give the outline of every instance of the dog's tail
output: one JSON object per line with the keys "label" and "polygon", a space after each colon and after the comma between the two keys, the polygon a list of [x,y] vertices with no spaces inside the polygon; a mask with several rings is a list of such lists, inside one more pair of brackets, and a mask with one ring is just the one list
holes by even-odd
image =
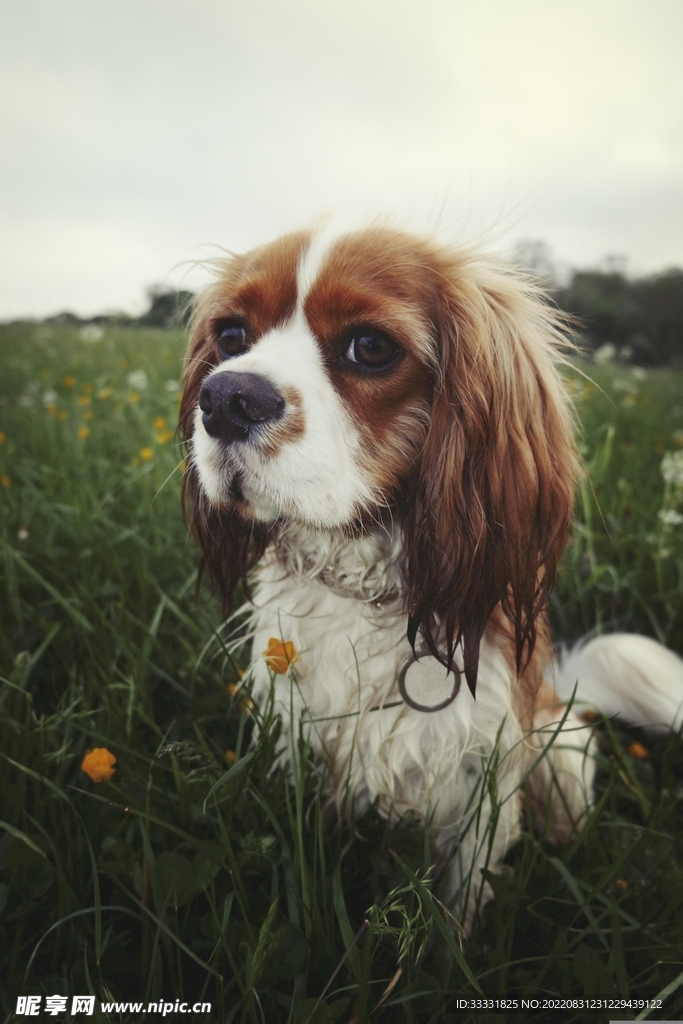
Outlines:
{"label": "dog's tail", "polygon": [[683,724],[683,659],[652,639],[632,634],[609,634],[560,651],[553,681],[557,694],[568,700],[576,686],[575,710],[580,716],[582,708],[594,710],[605,716],[619,716],[621,721],[642,726],[654,732],[672,729],[677,732]]}

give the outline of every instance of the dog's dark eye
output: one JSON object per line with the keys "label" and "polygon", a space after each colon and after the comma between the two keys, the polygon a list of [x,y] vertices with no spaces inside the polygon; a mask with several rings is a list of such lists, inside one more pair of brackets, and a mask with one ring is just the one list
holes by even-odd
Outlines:
{"label": "dog's dark eye", "polygon": [[400,352],[399,346],[390,338],[379,330],[371,329],[359,329],[352,334],[345,356],[348,361],[367,368],[376,369],[384,368],[394,361]]}
{"label": "dog's dark eye", "polygon": [[218,346],[221,354],[225,359],[233,357],[242,353],[246,348],[247,336],[244,324],[238,321],[229,321],[219,325],[217,333]]}

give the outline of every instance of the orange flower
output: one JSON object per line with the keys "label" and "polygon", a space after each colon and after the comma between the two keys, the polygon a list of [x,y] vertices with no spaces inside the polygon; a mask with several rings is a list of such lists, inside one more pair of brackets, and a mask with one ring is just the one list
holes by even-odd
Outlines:
{"label": "orange flower", "polygon": [[78,438],[84,439],[88,437],[90,433],[90,428],[85,425],[81,425],[78,429]]}
{"label": "orange flower", "polygon": [[141,449],[139,453],[140,457],[143,461],[149,461],[153,458],[154,454],[153,450],[150,446],[146,446]]}
{"label": "orange flower", "polygon": [[132,403],[138,402],[140,398],[140,395],[138,391],[131,391],[128,396],[128,400]]}
{"label": "orange flower", "polygon": [[167,420],[161,416],[157,416],[153,421],[153,426],[155,430],[163,430],[167,425]]}
{"label": "orange flower", "polygon": [[0,431],[0,444],[4,443],[6,439],[6,435],[4,431]]}
{"label": "orange flower", "polygon": [[85,394],[78,397],[77,401],[78,405],[84,407],[90,405],[90,398]]}
{"label": "orange flower", "polygon": [[81,768],[93,781],[98,783],[110,779],[116,771],[112,766],[116,763],[117,759],[107,748],[95,748],[86,752],[86,754],[81,764]]}
{"label": "orange flower", "polygon": [[49,415],[54,416],[57,412],[57,407],[54,403],[50,403],[46,405],[46,411]]}
{"label": "orange flower", "polygon": [[165,429],[155,435],[155,442],[158,444],[164,444],[168,442],[173,436],[173,432],[169,429]]}
{"label": "orange flower", "polygon": [[271,670],[277,674],[287,674],[291,665],[297,662],[298,656],[294,645],[292,641],[282,641],[277,638],[269,638],[267,649],[262,654]]}
{"label": "orange flower", "polygon": [[225,759],[229,765],[233,765],[236,762],[237,758],[236,752],[233,750],[225,750]]}
{"label": "orange flower", "polygon": [[70,388],[74,387],[76,382],[75,378],[71,375],[67,375],[63,380],[64,387]]}
{"label": "orange flower", "polygon": [[0,484],[3,488],[8,489],[12,486],[12,482],[10,478],[7,474],[2,474],[0,477]]}
{"label": "orange flower", "polygon": [[639,743],[634,741],[628,748],[629,755],[637,759],[646,759],[649,755],[649,750]]}
{"label": "orange flower", "polygon": [[622,892],[626,892],[629,888],[629,884],[626,880],[622,879],[618,879],[616,882],[616,886],[618,890]]}

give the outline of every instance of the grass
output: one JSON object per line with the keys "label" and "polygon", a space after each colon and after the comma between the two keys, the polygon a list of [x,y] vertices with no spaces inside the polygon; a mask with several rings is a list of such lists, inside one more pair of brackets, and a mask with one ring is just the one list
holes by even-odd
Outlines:
{"label": "grass", "polygon": [[[3,572],[0,590],[0,806],[0,1005],[10,1021],[19,994],[93,994],[104,1000],[210,1000],[213,1012],[182,1019],[279,1023],[505,1021],[506,1008],[464,1012],[457,998],[517,999],[514,1020],[545,1019],[538,1008],[521,1009],[521,1000],[601,996],[629,1001],[671,989],[656,1017],[680,1017],[683,1007],[683,752],[680,740],[602,726],[597,809],[580,836],[558,851],[528,829],[509,855],[506,872],[489,878],[496,896],[468,945],[448,926],[431,860],[429,831],[417,820],[388,823],[372,811],[355,826],[332,827],[318,794],[319,772],[303,742],[293,780],[270,771],[279,728],[268,708],[254,708],[235,690],[244,656],[228,649],[219,611],[207,592],[195,597],[197,555],[179,516],[179,452],[173,439],[183,338],[174,332],[107,328],[100,339],[60,325],[10,325],[0,328],[0,541]],[[566,556],[551,611],[561,639],[612,628],[646,632],[683,651],[683,529],[675,519],[683,494],[662,479],[661,457],[683,443],[683,377],[655,371],[640,379],[630,371],[592,367],[593,383],[572,375],[589,478],[580,487],[575,541]],[[111,780],[94,783],[79,769],[86,750],[106,746],[118,759]],[[627,1019],[640,1011],[627,1005],[610,1012],[567,1007],[552,1020]],[[137,1021],[139,1013],[104,1012],[96,1002],[95,1020]]]}

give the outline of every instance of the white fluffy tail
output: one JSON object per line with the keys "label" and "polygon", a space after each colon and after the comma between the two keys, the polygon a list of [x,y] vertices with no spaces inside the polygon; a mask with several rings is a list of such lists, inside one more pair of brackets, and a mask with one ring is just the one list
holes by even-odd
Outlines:
{"label": "white fluffy tail", "polygon": [[578,682],[575,709],[580,715],[583,705],[609,717],[618,715],[622,721],[648,728],[652,731],[679,730],[683,724],[683,659],[653,640],[645,637],[629,634],[613,634],[602,636],[560,652],[552,682],[558,694],[565,699],[569,698]]}

